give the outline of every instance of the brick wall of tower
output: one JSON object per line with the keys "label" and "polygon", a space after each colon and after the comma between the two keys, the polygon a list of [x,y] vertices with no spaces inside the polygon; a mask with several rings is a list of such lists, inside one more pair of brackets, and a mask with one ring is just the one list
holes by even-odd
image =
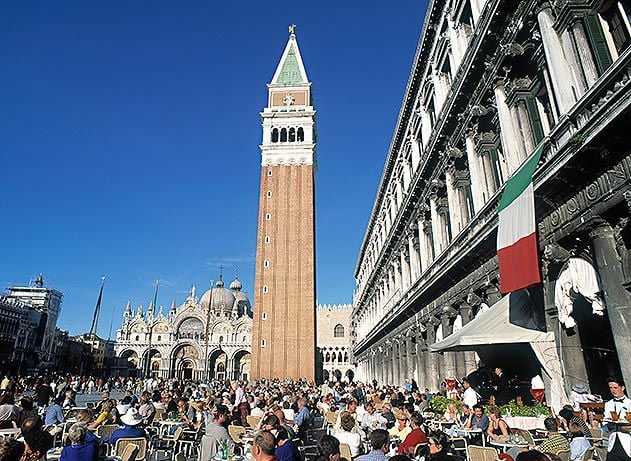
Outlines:
{"label": "brick wall of tower", "polygon": [[[252,378],[300,378],[315,379],[315,259],[314,184],[313,169],[311,165],[275,166],[262,166],[257,244],[254,307],[254,319],[252,353]],[[261,340],[265,340],[265,347],[261,347]],[[265,219],[269,212],[270,219]],[[263,319],[264,312],[268,318]]]}

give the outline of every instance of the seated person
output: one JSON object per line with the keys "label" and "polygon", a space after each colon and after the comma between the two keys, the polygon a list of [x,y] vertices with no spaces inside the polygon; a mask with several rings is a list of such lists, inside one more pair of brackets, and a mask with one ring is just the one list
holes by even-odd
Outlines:
{"label": "seated person", "polygon": [[[317,454],[314,461],[340,461],[340,443],[337,438],[331,435],[325,434],[319,439],[317,447]],[[345,461],[352,461],[350,460],[342,460]]]}
{"label": "seated person", "polygon": [[386,454],[389,450],[389,436],[387,431],[382,429],[376,429],[370,433],[370,439],[371,451],[364,455],[357,457],[354,461],[386,461]]}
{"label": "seated person", "polygon": [[490,422],[488,416],[484,414],[484,409],[482,405],[476,404],[473,408],[473,416],[470,420],[470,426],[465,425],[465,427],[475,429],[479,429],[486,433]]}
{"label": "seated person", "polygon": [[555,454],[560,451],[570,449],[569,442],[563,435],[559,434],[558,429],[557,420],[554,418],[546,418],[544,421],[544,428],[548,431],[548,435],[536,449],[537,450],[543,453],[550,454]]}
{"label": "seated person", "polygon": [[428,438],[429,460],[427,461],[454,461],[456,458],[448,454],[448,443],[447,439],[443,433],[437,431],[432,433]]}
{"label": "seated person", "polygon": [[585,420],[579,417],[575,416],[571,405],[566,405],[559,411],[559,415],[561,418],[561,424],[569,431],[569,426],[572,422],[582,427],[584,437],[588,438],[592,437],[591,431]]}
{"label": "seated person", "polygon": [[64,447],[61,453],[60,461],[97,461],[98,449],[96,445],[86,441],[87,429],[86,427],[80,424],[74,424],[69,430],[67,435],[70,445]]}
{"label": "seated person", "polygon": [[279,428],[275,430],[276,434],[276,443],[275,456],[277,461],[301,461],[302,459],[298,448],[290,438],[285,428],[279,426]]}
{"label": "seated person", "polygon": [[410,419],[410,423],[412,430],[400,445],[397,450],[397,454],[406,454],[413,457],[416,445],[422,443],[427,443],[427,437],[424,431],[422,430],[423,418],[420,413],[414,412]]}
{"label": "seated person", "polygon": [[406,416],[403,411],[397,409],[394,413],[396,418],[396,422],[394,426],[389,430],[389,435],[393,438],[398,438],[399,440],[403,441],[412,430],[408,423]]}
{"label": "seated person", "polygon": [[92,422],[93,414],[91,410],[87,409],[82,409],[77,412],[76,416],[77,424],[81,425],[86,427],[86,442],[94,444],[98,446],[101,442],[101,438],[96,435],[93,431],[88,428],[88,425]]}
{"label": "seated person", "polygon": [[489,440],[498,442],[502,440],[505,440],[504,437],[508,437],[510,430],[506,422],[502,419],[500,409],[494,405],[490,405],[488,408],[490,422],[487,431],[487,435]]}
{"label": "seated person", "polygon": [[25,421],[21,427],[25,447],[23,460],[36,460],[41,458],[45,458],[47,451],[53,447],[53,436],[49,433],[43,430],[41,420],[33,418]]}
{"label": "seated person", "polygon": [[[25,447],[24,443],[14,438],[10,437],[6,438],[0,439],[0,460],[5,461],[20,461],[24,455]],[[333,461],[339,461],[337,460],[330,460]]]}
{"label": "seated person", "polygon": [[352,415],[344,413],[341,418],[340,425],[342,426],[334,434],[340,443],[344,443],[350,446],[351,455],[353,458],[360,454],[362,445],[362,439],[360,434],[355,430],[356,426],[356,422]]}
{"label": "seated person", "polygon": [[121,421],[124,425],[123,427],[114,431],[108,441],[111,445],[115,446],[117,440],[121,438],[127,438],[146,437],[147,435],[145,431],[142,427],[139,427],[143,420],[137,409],[131,408],[121,417]]}
{"label": "seated person", "polygon": [[573,461],[580,461],[583,457],[584,453],[591,447],[590,441],[585,437],[583,429],[580,425],[574,422],[569,422],[569,432],[571,433],[572,437],[570,444],[570,459]]}
{"label": "seated person", "polygon": [[99,426],[108,424],[112,424],[115,422],[114,405],[111,400],[106,400],[101,402],[100,411],[95,421],[94,421],[87,427],[92,430],[96,430]]}

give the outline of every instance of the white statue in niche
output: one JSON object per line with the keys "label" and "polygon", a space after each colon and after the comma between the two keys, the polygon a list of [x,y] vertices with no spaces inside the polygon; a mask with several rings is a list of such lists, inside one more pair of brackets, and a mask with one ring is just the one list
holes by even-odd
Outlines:
{"label": "white statue in niche", "polygon": [[295,101],[295,97],[290,93],[287,93],[283,99],[283,103],[285,106],[289,106],[293,105]]}

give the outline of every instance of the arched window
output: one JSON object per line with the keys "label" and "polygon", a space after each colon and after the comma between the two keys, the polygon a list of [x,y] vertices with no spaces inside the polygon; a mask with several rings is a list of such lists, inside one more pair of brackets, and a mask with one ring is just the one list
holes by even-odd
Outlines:
{"label": "arched window", "polygon": [[327,352],[325,356],[325,362],[329,362],[330,360],[330,354]]}
{"label": "arched window", "polygon": [[296,140],[296,136],[295,127],[294,129],[293,127],[289,129],[289,142],[295,142]]}
{"label": "arched window", "polygon": [[342,353],[340,352],[338,352],[338,362],[341,363],[342,361]]}
{"label": "arched window", "polygon": [[271,134],[271,142],[275,143],[278,142],[279,138],[279,132],[277,128],[273,128]]}
{"label": "arched window", "polygon": [[304,131],[302,127],[299,127],[297,130],[297,141],[299,142],[303,142],[304,140]]}
{"label": "arched window", "polygon": [[337,324],[334,328],[334,336],[335,338],[339,338],[344,337],[344,328],[341,324]]}
{"label": "arched window", "polygon": [[287,142],[287,132],[286,128],[282,128],[280,134],[280,142]]}
{"label": "arched window", "polygon": [[138,341],[139,341],[139,335],[136,335],[135,340]]}

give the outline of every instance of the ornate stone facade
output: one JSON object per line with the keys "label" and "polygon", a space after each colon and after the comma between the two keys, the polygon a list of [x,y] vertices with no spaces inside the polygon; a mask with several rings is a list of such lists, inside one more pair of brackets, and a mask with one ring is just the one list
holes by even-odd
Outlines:
{"label": "ornate stone facade", "polygon": [[345,380],[352,381],[355,374],[355,367],[352,353],[351,324],[352,304],[326,304],[318,305],[316,310],[317,334],[317,341],[318,363],[321,363],[321,376],[324,381],[333,380]]}
{"label": "ornate stone facade", "polygon": [[475,357],[469,352],[430,353],[427,346],[471,320],[483,305],[491,305],[499,298],[496,250],[497,207],[503,184],[540,145],[544,153],[533,179],[540,249],[553,243],[594,266],[601,284],[606,315],[598,318],[587,312],[579,295],[574,301],[578,327],[571,331],[559,326],[554,297],[555,284],[566,262],[542,259],[543,286],[531,290],[544,306],[548,330],[555,332],[557,351],[564,363],[566,386],[583,381],[593,392],[605,394],[604,376],[620,372],[631,381],[631,342],[623,327],[631,322],[628,264],[630,244],[627,207],[631,174],[628,132],[631,101],[631,32],[629,3],[621,1],[583,1],[571,2],[475,0],[443,0],[430,3],[371,218],[355,269],[356,291],[354,298],[354,350],[360,378],[399,383],[411,375],[421,384],[436,389],[441,378],[464,375],[476,368]]}
{"label": "ornate stone facade", "polygon": [[241,290],[243,285],[237,278],[226,289],[221,275],[215,286],[204,293],[200,300],[196,297],[194,285],[185,301],[179,306],[173,301],[168,313],[164,314],[162,306],[156,314],[152,301],[145,313],[142,304],[133,313],[130,301],[125,308],[122,327],[117,331],[115,350],[117,356],[128,361],[128,374],[142,376],[176,377],[180,379],[250,379],[250,358],[252,338],[252,309],[248,298]]}

